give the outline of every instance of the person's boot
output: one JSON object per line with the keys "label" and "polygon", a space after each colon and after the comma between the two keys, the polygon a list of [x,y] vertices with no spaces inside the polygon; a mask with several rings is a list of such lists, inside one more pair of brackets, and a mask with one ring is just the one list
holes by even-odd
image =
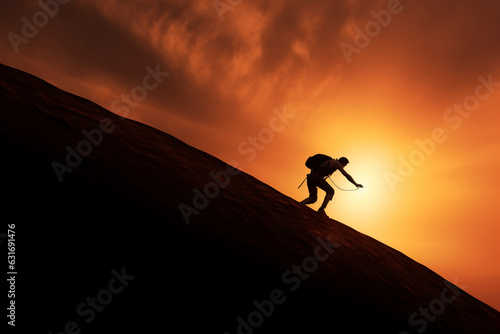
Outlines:
{"label": "person's boot", "polygon": [[319,208],[318,211],[318,213],[324,216],[328,217],[325,211],[325,208]]}

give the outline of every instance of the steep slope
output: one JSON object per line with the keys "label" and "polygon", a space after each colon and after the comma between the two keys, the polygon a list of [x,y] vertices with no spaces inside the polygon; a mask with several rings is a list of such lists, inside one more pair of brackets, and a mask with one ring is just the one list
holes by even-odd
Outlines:
{"label": "steep slope", "polygon": [[3,158],[4,220],[17,224],[18,295],[18,327],[34,327],[43,332],[70,332],[79,329],[86,333],[140,329],[144,332],[159,329],[211,333],[253,333],[318,332],[360,333],[380,331],[387,333],[493,333],[500,332],[500,314],[496,311],[399,252],[334,220],[326,219],[249,175],[229,167],[222,161],[149,126],[119,117],[89,101],[65,92],[33,76],[2,65],[0,69],[0,139]]}

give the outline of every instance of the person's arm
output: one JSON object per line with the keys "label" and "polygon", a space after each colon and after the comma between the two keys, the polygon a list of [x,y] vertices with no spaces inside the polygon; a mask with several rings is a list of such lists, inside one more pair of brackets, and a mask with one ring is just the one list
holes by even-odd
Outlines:
{"label": "person's arm", "polygon": [[357,183],[352,177],[351,175],[346,172],[340,164],[339,165],[338,170],[353,184],[357,187],[359,188],[359,187],[363,188],[363,186],[362,185]]}

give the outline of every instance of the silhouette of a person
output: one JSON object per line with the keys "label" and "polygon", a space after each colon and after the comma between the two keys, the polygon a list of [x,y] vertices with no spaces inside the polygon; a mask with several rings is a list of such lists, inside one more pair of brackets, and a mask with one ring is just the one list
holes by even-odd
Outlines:
{"label": "silhouette of a person", "polygon": [[349,163],[348,158],[342,157],[338,159],[329,159],[322,163],[316,168],[311,170],[311,173],[307,175],[307,184],[309,191],[309,197],[305,199],[300,203],[305,204],[311,204],[317,202],[317,188],[323,189],[326,193],[324,200],[321,206],[317,211],[326,216],[325,209],[329,201],[331,201],[334,195],[334,189],[327,183],[326,178],[334,172],[338,170],[353,184],[358,188],[363,187],[362,185],[357,183],[343,168]]}

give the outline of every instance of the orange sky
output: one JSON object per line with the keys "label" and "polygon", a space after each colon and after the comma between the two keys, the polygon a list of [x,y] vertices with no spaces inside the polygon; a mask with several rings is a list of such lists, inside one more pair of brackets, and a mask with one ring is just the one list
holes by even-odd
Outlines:
{"label": "orange sky", "polygon": [[[0,61],[38,76],[61,88],[94,101],[111,110],[114,101],[143,83],[147,66],[169,72],[168,76],[130,111],[129,117],[153,126],[226,161],[236,160],[241,168],[289,196],[300,201],[307,196],[306,187],[296,189],[308,171],[303,164],[308,156],[321,152],[337,157],[347,156],[352,163],[345,169],[365,188],[356,192],[338,191],[326,212],[332,217],[403,252],[497,309],[500,305],[499,226],[500,208],[495,190],[500,187],[499,123],[500,115],[500,68],[500,26],[498,1],[400,1],[323,0],[305,1],[265,0],[220,1],[234,6],[214,8],[213,1],[200,0],[185,2],[170,0],[124,1],[108,0],[76,0],[50,9],[52,16],[42,14],[39,2],[19,1],[0,4],[2,41]],[[414,161],[413,170],[399,173],[401,159]],[[22,26],[36,18],[40,27],[25,38],[30,29]],[[339,186],[352,187],[340,174],[332,178]],[[428,154],[420,153],[416,141],[427,143]],[[447,110],[465,102],[460,113]],[[440,143],[428,144],[434,133]],[[14,34],[26,39],[16,44]],[[492,82],[486,88],[484,80]]]}

